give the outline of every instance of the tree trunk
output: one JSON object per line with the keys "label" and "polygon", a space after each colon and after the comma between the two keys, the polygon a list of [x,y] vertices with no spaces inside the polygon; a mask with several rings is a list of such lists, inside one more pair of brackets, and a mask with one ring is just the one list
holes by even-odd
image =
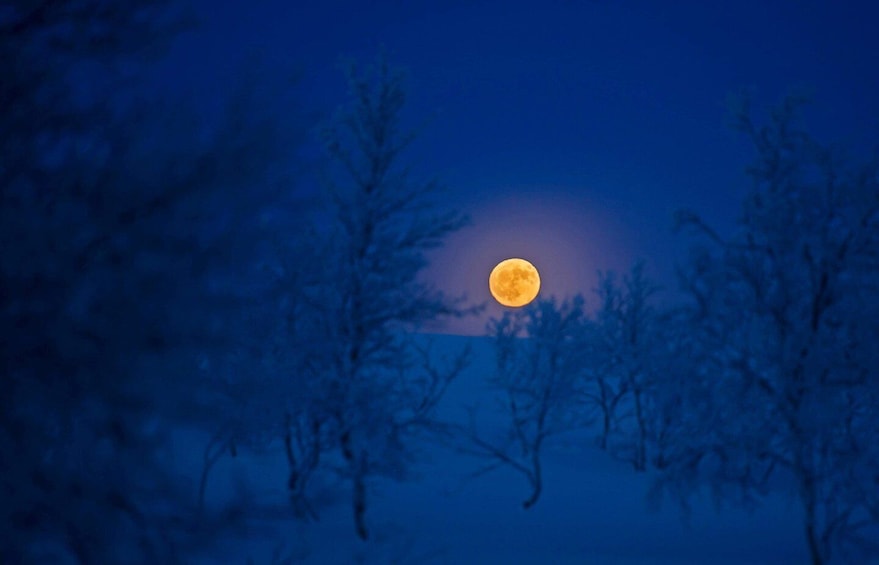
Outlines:
{"label": "tree trunk", "polygon": [[528,499],[523,502],[523,508],[527,510],[537,502],[542,492],[542,470],[538,448],[532,452],[532,459],[533,473],[530,478],[532,486],[532,492]]}
{"label": "tree trunk", "polygon": [[812,565],[824,565],[824,561],[819,542],[816,530],[815,517],[815,505],[813,500],[807,501],[805,525],[805,532]]}
{"label": "tree trunk", "polygon": [[805,513],[805,533],[809,550],[812,565],[824,565],[824,557],[820,545],[817,532],[816,515],[816,502],[814,481],[807,477],[802,479],[801,494],[803,501]]}
{"label": "tree trunk", "polygon": [[603,422],[602,433],[599,439],[599,447],[603,450],[607,450],[609,436],[611,425],[611,415],[612,411],[611,402],[607,390],[607,386],[603,379],[599,378],[598,381],[601,402],[600,407],[602,411]]}
{"label": "tree trunk", "polygon": [[367,506],[365,476],[366,475],[365,462],[365,454],[358,457],[355,456],[354,450],[351,442],[350,433],[344,432],[340,438],[340,443],[343,456],[349,467],[352,474],[351,478],[352,482],[352,507],[356,532],[359,538],[363,540],[368,540],[368,531],[366,527],[365,515]]}
{"label": "tree trunk", "polygon": [[311,451],[306,453],[302,461],[297,459],[293,444],[292,418],[287,413],[286,418],[284,441],[285,451],[287,456],[289,472],[287,486],[290,499],[294,512],[298,518],[320,521],[317,513],[308,502],[306,493],[308,479],[319,463],[320,451],[320,426],[316,421],[311,427],[312,439]]}
{"label": "tree trunk", "polygon": [[636,471],[644,471],[646,468],[646,428],[643,415],[643,411],[641,399],[641,392],[639,388],[634,387],[634,393],[636,416],[638,432],[634,465]]}
{"label": "tree trunk", "polygon": [[805,529],[812,565],[824,565],[824,561],[820,551],[819,543],[818,542],[814,524],[808,517]]}
{"label": "tree trunk", "polygon": [[605,408],[603,410],[603,428],[602,433],[599,439],[599,447],[603,450],[607,450],[608,439],[611,423],[611,417],[609,409]]}
{"label": "tree trunk", "polygon": [[353,478],[353,510],[355,523],[355,527],[358,537],[363,540],[368,540],[368,533],[365,522],[366,504],[366,490],[363,472],[357,472]]}
{"label": "tree trunk", "polygon": [[212,437],[203,454],[203,467],[200,477],[197,498],[197,510],[200,516],[204,511],[206,492],[206,488],[209,476],[212,469],[221,458],[225,451],[229,446],[229,442],[223,440],[221,434],[217,433]]}

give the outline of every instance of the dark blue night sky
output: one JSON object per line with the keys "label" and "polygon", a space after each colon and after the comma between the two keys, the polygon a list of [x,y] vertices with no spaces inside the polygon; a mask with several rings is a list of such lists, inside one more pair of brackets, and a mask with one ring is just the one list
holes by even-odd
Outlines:
{"label": "dark blue night sky", "polygon": [[[879,565],[879,3],[866,1],[404,0],[10,0],[0,3],[0,564],[314,564]],[[507,258],[525,258],[540,271],[540,292],[531,303],[518,299],[534,269],[488,274]]]}
{"label": "dark blue night sky", "polygon": [[[681,208],[694,209],[719,226],[730,228],[749,182],[742,172],[752,156],[747,143],[729,127],[727,97],[748,88],[758,104],[769,108],[791,92],[805,91],[813,101],[807,117],[816,134],[847,144],[861,143],[876,133],[879,94],[879,39],[872,24],[879,14],[869,2],[680,2],[674,4],[632,1],[477,2],[275,2],[262,0],[248,3],[246,11],[234,3],[200,3],[203,25],[173,50],[163,79],[174,85],[194,88],[207,99],[232,77],[243,56],[261,58],[269,68],[301,73],[297,96],[307,110],[326,118],[343,99],[345,86],[339,63],[349,59],[368,61],[383,49],[390,61],[408,71],[410,125],[424,128],[408,156],[418,172],[439,178],[451,191],[454,201],[475,219],[475,226],[453,236],[444,250],[435,255],[430,277],[449,291],[463,291],[476,300],[486,300],[485,276],[495,261],[518,253],[530,256],[544,273],[544,292],[562,296],[591,290],[597,270],[624,270],[636,259],[647,259],[650,270],[670,288],[676,286],[672,266],[682,242],[671,234],[673,212]],[[460,331],[481,331],[478,323]]]}

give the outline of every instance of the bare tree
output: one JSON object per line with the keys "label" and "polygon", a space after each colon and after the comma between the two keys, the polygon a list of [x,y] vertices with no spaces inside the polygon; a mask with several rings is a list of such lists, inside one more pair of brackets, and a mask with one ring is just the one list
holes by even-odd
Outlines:
{"label": "bare tree", "polygon": [[402,75],[382,60],[364,71],[354,66],[349,73],[351,105],[324,134],[333,169],[327,180],[329,200],[324,223],[317,226],[312,246],[321,251],[314,267],[320,276],[303,290],[304,317],[312,322],[294,335],[293,341],[309,348],[303,368],[314,384],[307,411],[289,419],[291,436],[304,438],[298,449],[290,449],[291,483],[299,481],[319,463],[331,466],[335,460],[322,454],[330,453],[340,458],[338,470],[352,487],[352,507],[357,535],[364,540],[369,536],[366,521],[368,482],[372,477],[405,478],[413,451],[412,438],[433,426],[433,411],[448,382],[460,371],[463,361],[455,361],[444,371],[424,363],[409,333],[443,316],[459,316],[467,313],[460,299],[450,299],[418,278],[427,263],[426,253],[442,243],[445,236],[467,224],[458,212],[441,210],[437,183],[417,183],[400,163],[401,155],[414,137],[400,128],[405,98]]}
{"label": "bare tree", "polygon": [[524,309],[505,313],[503,317],[490,323],[490,332],[494,336],[497,355],[497,372],[489,381],[502,397],[500,405],[506,424],[497,437],[487,437],[477,429],[473,415],[462,451],[492,461],[480,473],[488,472],[501,466],[507,466],[524,475],[529,482],[530,492],[523,505],[527,510],[539,500],[543,486],[542,455],[548,440],[585,426],[588,420],[584,410],[580,391],[585,352],[584,327],[586,321],[583,298],[576,297],[558,305],[554,299],[542,299]]}
{"label": "bare tree", "polygon": [[228,521],[216,514],[201,522],[191,520],[192,494],[160,455],[172,427],[188,418],[194,405],[195,376],[183,360],[213,343],[209,278],[227,255],[215,255],[216,228],[228,208],[248,203],[233,196],[262,167],[275,153],[242,151],[267,139],[260,127],[229,132],[224,123],[212,131],[193,121],[195,114],[176,113],[139,98],[136,88],[145,53],[180,29],[181,20],[169,3],[157,0],[122,4],[100,0],[18,1],[3,6],[0,22],[0,224],[0,353],[5,391],[0,397],[0,562],[72,560],[79,562],[176,562],[184,549],[201,546]]}
{"label": "bare tree", "polygon": [[875,160],[862,167],[847,166],[835,151],[817,144],[797,123],[799,101],[792,98],[773,113],[767,126],[755,125],[747,102],[737,107],[737,126],[752,140],[758,155],[749,172],[756,185],[745,201],[737,233],[727,240],[692,214],[681,215],[681,222],[704,236],[708,245],[696,250],[683,279],[693,303],[687,312],[693,339],[678,343],[699,361],[691,366],[688,376],[691,386],[683,397],[681,429],[688,430],[665,472],[665,485],[680,492],[708,483],[722,499],[736,492],[747,500],[758,500],[777,477],[792,481],[803,510],[805,536],[812,564],[837,562],[864,563],[879,556],[879,488],[879,451],[875,439],[879,421],[875,408],[879,381],[876,352],[879,257],[879,179]]}
{"label": "bare tree", "polygon": [[[600,409],[602,416],[602,428],[599,440],[599,446],[631,462],[636,470],[645,471],[648,461],[648,446],[651,424],[651,395],[656,379],[654,352],[657,345],[658,318],[649,301],[658,289],[644,274],[644,262],[639,262],[619,283],[613,273],[600,275],[597,291],[601,306],[596,314],[593,328],[589,362],[590,376],[586,396]],[[617,439],[617,445],[612,445],[612,435]]]}

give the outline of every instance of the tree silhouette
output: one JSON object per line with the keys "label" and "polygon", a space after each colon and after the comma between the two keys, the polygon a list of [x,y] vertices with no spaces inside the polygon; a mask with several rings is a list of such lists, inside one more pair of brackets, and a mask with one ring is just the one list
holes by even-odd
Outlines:
{"label": "tree silhouette", "polygon": [[246,207],[235,191],[258,182],[254,175],[278,152],[262,151],[273,144],[266,130],[251,123],[245,130],[230,122],[204,128],[188,110],[143,99],[139,88],[146,55],[181,29],[185,21],[169,2],[149,0],[123,4],[99,0],[21,1],[4,6],[0,27],[0,249],[0,343],[4,389],[0,399],[0,561],[13,563],[71,559],[80,562],[176,562],[232,524],[232,516],[210,515],[196,521],[190,491],[167,462],[162,451],[174,425],[189,422],[197,406],[195,373],[186,362],[200,350],[217,345],[209,280],[228,255],[215,253],[217,222],[232,206]]}
{"label": "tree silhouette", "polygon": [[804,514],[804,532],[813,564],[840,562],[862,563],[879,555],[876,533],[879,522],[879,456],[874,439],[879,423],[875,409],[879,383],[874,343],[877,337],[877,274],[879,270],[879,180],[875,161],[861,167],[847,165],[834,150],[818,144],[798,125],[799,100],[791,98],[773,113],[767,126],[755,125],[747,102],[737,108],[737,125],[755,145],[758,157],[749,171],[755,186],[746,199],[735,236],[723,239],[693,214],[682,214],[680,219],[707,239],[707,245],[696,250],[683,278],[692,303],[686,312],[695,341],[686,346],[697,360],[688,376],[691,385],[680,412],[690,433],[680,435],[685,447],[677,450],[665,472],[666,485],[684,491],[705,479],[723,499],[736,493],[752,501],[764,494],[776,478],[792,481]]}
{"label": "tree silhouette", "polygon": [[650,302],[658,289],[644,274],[644,262],[639,262],[620,282],[613,273],[601,274],[596,292],[600,303],[592,328],[590,344],[590,375],[586,393],[589,403],[598,407],[602,417],[602,426],[598,445],[615,455],[631,462],[636,470],[644,472],[648,463],[648,444],[651,440],[654,414],[653,393],[657,384],[657,348],[660,342],[659,316]]}
{"label": "tree silhouette", "polygon": [[465,441],[460,451],[492,461],[480,474],[502,466],[510,467],[525,476],[530,486],[530,494],[522,503],[526,510],[536,504],[543,490],[542,454],[549,440],[584,426],[588,420],[582,405],[582,380],[585,364],[585,329],[586,319],[582,297],[576,297],[559,305],[552,299],[541,299],[522,309],[505,312],[503,317],[490,323],[489,330],[494,339],[497,357],[496,373],[490,378],[490,383],[500,394],[504,426],[497,437],[487,437],[476,428],[475,418],[471,418],[470,430],[465,430]]}
{"label": "tree silhouette", "polygon": [[317,277],[303,287],[301,319],[311,321],[293,334],[294,343],[308,351],[303,367],[309,381],[308,406],[288,417],[287,453],[291,466],[290,491],[302,489],[302,482],[319,465],[333,461],[321,454],[330,452],[342,458],[339,472],[350,482],[356,533],[363,539],[369,537],[366,522],[368,480],[372,477],[404,478],[413,452],[412,440],[418,433],[436,426],[432,412],[449,382],[463,368],[463,356],[442,370],[425,357],[408,334],[425,323],[446,316],[461,316],[467,312],[460,299],[450,299],[417,278],[427,263],[426,253],[442,243],[444,236],[466,225],[466,218],[453,211],[443,211],[438,202],[439,187],[435,182],[415,183],[400,162],[401,154],[414,137],[400,129],[405,96],[401,74],[382,60],[363,71],[353,66],[349,72],[351,105],[325,133],[325,141],[333,167],[327,180],[328,205],[323,217],[329,220],[315,229],[311,237]]}

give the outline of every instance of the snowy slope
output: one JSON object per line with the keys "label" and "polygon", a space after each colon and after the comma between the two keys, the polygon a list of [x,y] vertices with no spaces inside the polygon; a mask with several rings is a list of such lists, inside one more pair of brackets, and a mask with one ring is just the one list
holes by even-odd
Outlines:
{"label": "snowy slope", "polygon": [[[299,557],[295,562],[336,564],[353,563],[581,563],[618,565],[675,564],[799,564],[807,561],[800,525],[800,510],[779,497],[752,514],[738,509],[725,509],[718,513],[709,499],[696,501],[687,524],[673,503],[652,510],[645,499],[650,483],[649,474],[637,474],[627,465],[610,459],[585,437],[571,439],[575,447],[545,453],[545,492],[536,506],[526,512],[520,505],[528,490],[523,478],[504,468],[472,479],[467,477],[481,466],[479,461],[435,445],[427,450],[428,460],[418,466],[419,477],[410,483],[376,482],[368,513],[374,539],[364,544],[355,537],[347,499],[325,500],[320,523],[302,524],[281,517],[274,541],[266,541],[256,532],[246,543],[230,542],[219,559],[229,563],[272,563],[271,552],[280,544]],[[278,506],[278,516],[288,515],[284,505],[285,464],[280,449],[275,457],[243,455],[221,461],[211,478],[209,497],[217,503],[243,489]],[[480,412],[487,416],[491,401],[482,379],[493,370],[493,351],[487,338],[431,335],[436,353],[453,352],[469,343],[473,349],[473,364],[449,390],[442,409],[445,416],[461,419],[466,405],[480,403]]]}

